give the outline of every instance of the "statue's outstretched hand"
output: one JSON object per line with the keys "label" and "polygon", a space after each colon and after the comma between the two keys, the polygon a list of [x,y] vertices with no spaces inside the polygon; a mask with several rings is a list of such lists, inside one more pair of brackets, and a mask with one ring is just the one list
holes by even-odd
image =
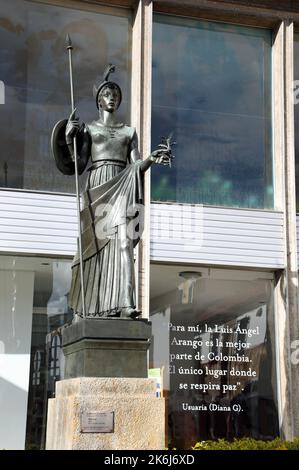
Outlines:
{"label": "statue's outstretched hand", "polygon": [[66,141],[68,145],[73,143],[73,140],[75,136],[76,136],[78,132],[80,127],[79,120],[80,119],[75,116],[76,111],[76,107],[70,115],[68,119],[68,120],[65,133]]}
{"label": "statue's outstretched hand", "polygon": [[176,143],[171,141],[171,135],[167,138],[162,137],[162,141],[158,146],[158,148],[151,153],[150,158],[154,163],[165,165],[171,167],[172,161],[174,157],[172,153],[172,145],[175,145]]}

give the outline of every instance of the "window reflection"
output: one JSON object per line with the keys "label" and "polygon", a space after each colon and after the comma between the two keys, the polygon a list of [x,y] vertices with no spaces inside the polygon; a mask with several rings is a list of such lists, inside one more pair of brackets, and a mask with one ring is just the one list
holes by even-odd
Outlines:
{"label": "window reflection", "polygon": [[44,447],[47,415],[47,400],[54,395],[56,381],[61,379],[64,369],[64,358],[61,351],[61,329],[72,320],[72,313],[68,307],[67,300],[71,279],[71,262],[63,259],[58,260],[36,257],[24,257],[2,256],[0,260],[1,267],[0,272],[0,412],[0,439],[2,446],[8,449],[23,449],[26,436],[26,449],[39,449]]}
{"label": "window reflection", "polygon": [[34,262],[35,277],[33,301],[30,382],[28,401],[26,440],[26,449],[43,449],[45,444],[47,415],[47,408],[48,398],[55,397],[55,383],[63,378],[64,364],[64,358],[61,347],[61,331],[65,324],[70,323],[72,319],[72,314],[67,305],[67,297],[70,285],[71,273],[71,263],[66,261],[56,261],[45,260],[37,266]]}
{"label": "window reflection", "polygon": [[64,192],[75,192],[73,178],[67,178],[57,172],[50,150],[50,137],[54,124],[60,119],[66,118],[70,113],[69,73],[65,43],[67,32],[71,35],[75,47],[73,57],[75,94],[78,113],[83,121],[93,120],[97,115],[92,92],[93,83],[100,77],[107,63],[112,62],[117,66],[119,82],[123,90],[124,100],[121,107],[122,119],[128,121],[129,111],[131,27],[128,15],[125,10],[112,13],[99,13],[100,8],[87,11],[56,6],[21,0],[10,2],[0,0],[1,19],[0,26],[0,57],[1,79],[5,85],[6,98],[5,105],[0,105],[0,127],[2,151],[0,158],[0,187],[35,189]]}
{"label": "window reflection", "polygon": [[189,298],[189,303],[182,301],[181,288],[180,268],[173,266],[163,266],[151,265],[151,319],[153,327],[153,343],[150,367],[163,369],[164,396],[166,397],[168,412],[168,437],[170,446],[181,449],[189,449],[196,441],[222,438],[231,439],[235,437],[251,437],[259,439],[269,439],[280,435],[278,430],[273,305],[273,289],[271,277],[261,273],[234,272],[226,270],[200,269],[201,275],[193,285],[193,296]]}
{"label": "window reflection", "polygon": [[153,35],[153,84],[152,107],[152,143],[157,145],[162,135],[167,135],[172,130],[178,145],[175,150],[176,159],[172,169],[155,166],[152,171],[152,199],[160,201],[172,201],[255,208],[273,208],[271,97],[271,32],[263,29],[251,28],[159,15],[155,15]]}

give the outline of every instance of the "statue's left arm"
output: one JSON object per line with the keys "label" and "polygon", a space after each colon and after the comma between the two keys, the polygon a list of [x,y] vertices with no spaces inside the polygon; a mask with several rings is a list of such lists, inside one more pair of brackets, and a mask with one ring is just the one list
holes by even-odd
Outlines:
{"label": "statue's left arm", "polygon": [[150,156],[144,160],[141,159],[140,153],[138,147],[138,137],[136,131],[135,131],[132,138],[129,151],[130,151],[130,161],[131,163],[135,163],[140,165],[140,170],[143,172],[147,171],[147,169],[151,166],[154,161],[155,160],[151,160]]}
{"label": "statue's left arm", "polygon": [[132,138],[130,146],[130,159],[131,163],[135,163],[140,165],[140,170],[143,172],[147,171],[153,163],[156,163],[164,165],[170,165],[173,156],[171,152],[171,145],[160,144],[158,149],[153,151],[146,159],[142,160],[138,148],[138,137],[136,131],[135,131]]}

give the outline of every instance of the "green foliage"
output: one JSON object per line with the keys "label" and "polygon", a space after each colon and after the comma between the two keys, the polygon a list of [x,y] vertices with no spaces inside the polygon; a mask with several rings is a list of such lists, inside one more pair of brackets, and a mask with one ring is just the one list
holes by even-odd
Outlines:
{"label": "green foliage", "polygon": [[269,441],[257,440],[250,438],[246,438],[236,439],[236,438],[232,441],[228,441],[224,439],[219,439],[216,441],[202,441],[195,444],[192,448],[192,450],[299,450],[299,436],[292,441],[284,441],[278,438]]}

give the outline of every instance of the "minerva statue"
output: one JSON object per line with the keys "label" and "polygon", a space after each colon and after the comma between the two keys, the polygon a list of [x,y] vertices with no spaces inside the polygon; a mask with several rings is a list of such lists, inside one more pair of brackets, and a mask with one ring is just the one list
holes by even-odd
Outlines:
{"label": "minerva statue", "polygon": [[[58,169],[65,175],[82,174],[89,163],[86,187],[82,197],[82,207],[78,207],[79,225],[79,248],[72,265],[72,279],[68,305],[73,309],[75,321],[83,317],[91,318],[106,317],[137,318],[141,312],[136,309],[134,273],[134,259],[133,250],[140,238],[141,224],[140,215],[143,198],[143,175],[153,163],[170,165],[173,156],[171,150],[171,138],[163,140],[156,150],[152,152],[148,158],[141,160],[138,148],[136,129],[118,121],[116,112],[121,103],[122,95],[119,85],[110,79],[110,74],[116,70],[111,64],[106,69],[101,83],[94,87],[94,95],[100,118],[90,123],[80,123],[75,114],[73,94],[71,56],[72,45],[68,37],[68,46],[70,58],[72,101],[73,110],[68,120],[59,121],[54,128],[52,136],[52,149]],[[77,205],[80,203],[77,180]],[[132,228],[139,226],[138,236]]]}

